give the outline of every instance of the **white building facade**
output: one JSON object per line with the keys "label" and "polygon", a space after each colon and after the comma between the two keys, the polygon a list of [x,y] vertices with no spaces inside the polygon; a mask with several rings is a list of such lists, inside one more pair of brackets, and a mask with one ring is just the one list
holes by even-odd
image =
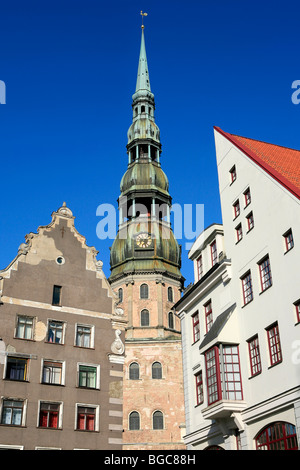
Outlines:
{"label": "white building facade", "polygon": [[215,128],[215,137],[223,226],[216,224],[208,228],[198,237],[188,256],[194,262],[195,282],[175,306],[182,323],[184,380],[187,433],[184,439],[188,449],[254,450],[259,449],[298,449],[300,433],[300,293],[298,267],[300,256],[300,162],[300,152],[282,147],[232,135]]}

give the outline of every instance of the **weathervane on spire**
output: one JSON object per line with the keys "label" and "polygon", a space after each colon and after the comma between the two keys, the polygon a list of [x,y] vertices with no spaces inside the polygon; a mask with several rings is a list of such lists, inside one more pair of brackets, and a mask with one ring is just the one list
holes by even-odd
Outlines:
{"label": "weathervane on spire", "polygon": [[140,13],[142,17],[142,24],[141,28],[144,29],[144,26],[143,21],[145,16],[148,16],[148,14],[143,12],[142,10]]}

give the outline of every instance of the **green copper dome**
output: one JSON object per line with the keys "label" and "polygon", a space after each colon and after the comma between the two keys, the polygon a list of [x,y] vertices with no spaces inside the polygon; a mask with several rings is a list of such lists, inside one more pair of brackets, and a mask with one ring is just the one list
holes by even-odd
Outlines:
{"label": "green copper dome", "polygon": [[130,191],[143,190],[158,190],[168,196],[169,183],[166,175],[161,168],[157,163],[147,161],[144,163],[140,161],[140,162],[132,164],[127,170],[123,176],[120,185],[121,194],[124,196]]}

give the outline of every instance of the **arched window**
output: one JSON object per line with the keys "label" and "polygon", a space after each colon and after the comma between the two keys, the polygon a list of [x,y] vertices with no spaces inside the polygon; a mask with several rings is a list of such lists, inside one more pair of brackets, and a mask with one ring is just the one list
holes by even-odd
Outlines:
{"label": "arched window", "polygon": [[172,287],[168,287],[168,301],[173,302],[173,291]]}
{"label": "arched window", "polygon": [[139,378],[139,364],[135,362],[134,362],[130,364],[129,369],[129,379],[132,380],[138,380]]}
{"label": "arched window", "polygon": [[150,324],[150,318],[149,311],[147,309],[143,309],[141,312],[141,326],[149,326]]}
{"label": "arched window", "polygon": [[203,450],[219,450],[217,451],[221,450],[225,450],[223,448],[217,445],[212,445],[207,447]]}
{"label": "arched window", "polygon": [[118,289],[118,293],[119,301],[122,302],[123,302],[123,289],[121,288]]}
{"label": "arched window", "polygon": [[143,299],[148,299],[149,297],[149,292],[148,285],[146,284],[142,284],[140,287],[140,298]]}
{"label": "arched window", "polygon": [[153,414],[153,429],[155,430],[159,430],[164,429],[164,422],[163,413],[160,411],[155,411]]}
{"label": "arched window", "polygon": [[138,412],[134,411],[130,413],[129,418],[129,430],[139,430],[140,428],[140,416]]}
{"label": "arched window", "polygon": [[169,312],[168,317],[168,325],[170,329],[174,329],[174,316],[173,312]]}
{"label": "arched window", "polygon": [[298,446],[297,439],[296,430],[295,426],[289,423],[283,422],[275,422],[270,425],[259,432],[255,439],[256,443],[257,450],[298,450]]}
{"label": "arched window", "polygon": [[162,366],[160,362],[154,362],[152,365],[152,379],[162,379]]}

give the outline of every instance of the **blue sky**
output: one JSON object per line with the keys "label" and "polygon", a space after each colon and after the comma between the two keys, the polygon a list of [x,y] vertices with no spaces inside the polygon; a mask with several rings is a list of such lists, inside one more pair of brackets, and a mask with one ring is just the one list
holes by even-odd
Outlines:
{"label": "blue sky", "polygon": [[[1,166],[0,268],[5,268],[15,256],[26,234],[51,221],[51,214],[66,201],[76,217],[75,226],[99,252],[98,258],[103,260],[105,274],[109,276],[109,249],[113,240],[98,240],[96,208],[103,203],[117,204],[120,180],[127,167],[126,139],[131,120],[131,98],[135,88],[140,42],[141,24],[140,9],[147,12],[145,34],[151,86],[156,102],[156,121],[160,129],[163,148],[162,166],[169,179],[173,202],[180,204],[204,204],[204,225],[221,221],[221,215],[213,131],[214,124],[229,132],[294,148],[300,149],[300,106],[292,103],[292,81],[300,79],[299,58],[299,22],[300,6],[295,2],[232,0],[223,1],[181,0],[116,0],[110,3],[99,0],[63,0],[23,1],[15,0],[1,4],[1,30],[0,80],[6,83],[6,105],[0,105],[0,144]],[[193,280],[192,263],[188,259],[184,240],[178,240],[182,245],[182,272],[188,283]]]}

